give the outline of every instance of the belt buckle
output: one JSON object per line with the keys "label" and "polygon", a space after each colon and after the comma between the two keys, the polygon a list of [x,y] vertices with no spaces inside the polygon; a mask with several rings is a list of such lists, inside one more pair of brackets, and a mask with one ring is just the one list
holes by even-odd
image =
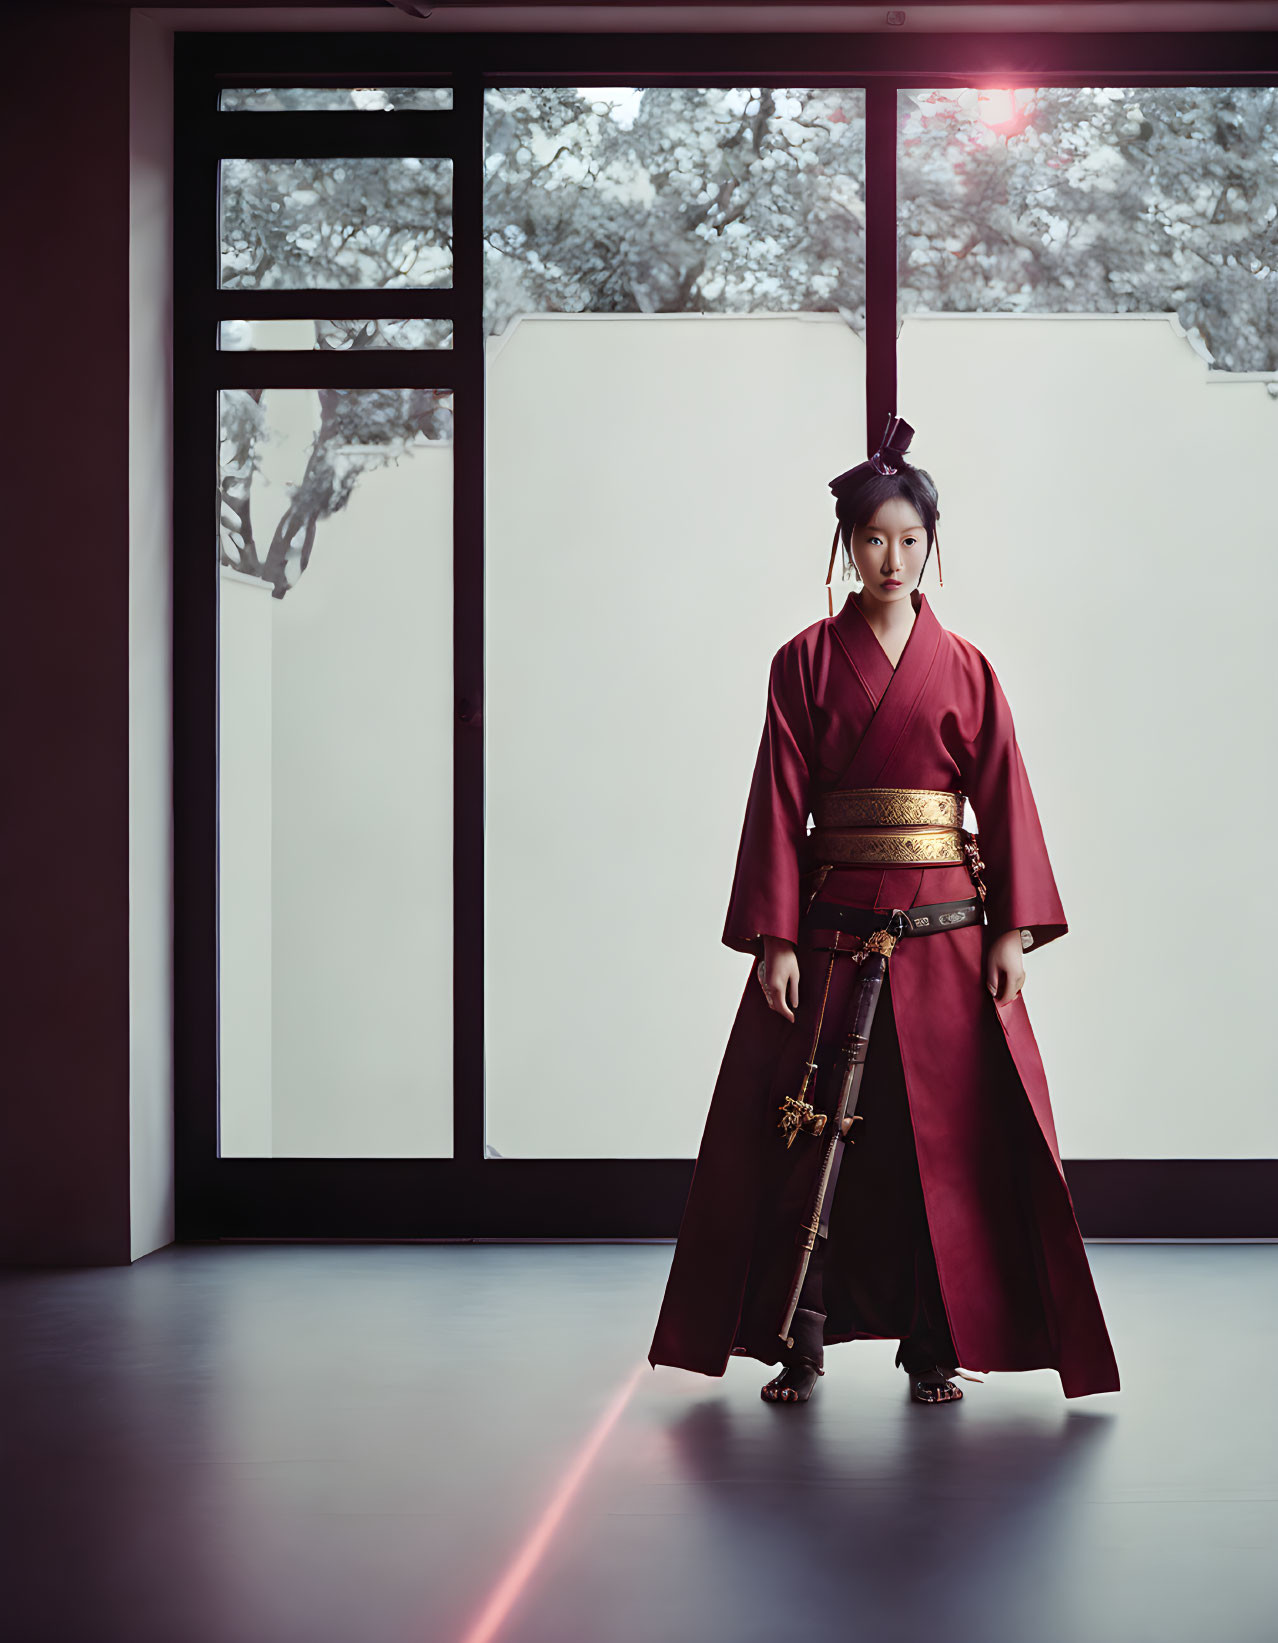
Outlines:
{"label": "belt buckle", "polygon": [[887,932],[897,941],[908,933],[912,933],[914,927],[909,915],[905,910],[897,908],[892,910],[886,928]]}

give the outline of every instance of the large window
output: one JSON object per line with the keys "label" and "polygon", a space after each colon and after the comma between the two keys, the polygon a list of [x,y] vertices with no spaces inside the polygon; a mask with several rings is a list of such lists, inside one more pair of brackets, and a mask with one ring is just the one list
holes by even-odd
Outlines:
{"label": "large window", "polygon": [[[214,128],[234,140],[265,135],[267,153],[225,154],[218,165],[219,355],[236,354],[243,387],[220,389],[218,520],[218,1151],[220,1157],[448,1157],[452,1151],[452,739],[453,394],[425,386],[346,388],[316,359],[310,387],[283,386],[271,352],[350,355],[370,349],[432,349],[451,342],[452,319],[369,313],[313,320],[345,292],[405,294],[453,286],[452,158],[442,154],[288,152],[326,128],[296,121],[310,112],[334,114],[337,141],[358,113],[450,108],[449,89],[222,88]],[[250,306],[262,293],[279,294],[268,316]],[[429,138],[436,113],[418,127]]]}
{"label": "large window", "polygon": [[[182,1235],[640,1235],[672,1232],[747,962],[719,942],[772,653],[825,612],[831,476],[862,457],[892,408],[917,426],[916,454],[940,482],[946,586],[926,585],[941,621],[988,651],[1011,698],[1075,939],[1044,952],[1031,998],[1078,1203],[1121,1202],[1104,1160],[1272,1156],[1272,1052],[1260,1032],[1264,942],[1235,818],[1267,816],[1276,796],[1260,747],[1274,739],[1264,623],[1274,575],[1266,491],[1277,391],[1275,108],[1273,47],[1249,37],[1159,37],[1156,74],[1133,37],[1090,40],[1082,85],[1075,36],[1032,41],[893,34],[788,40],[784,78],[770,38],[419,36],[377,36],[178,39],[176,704],[180,1187]],[[1220,962],[1197,961],[1224,908],[1230,933]]]}
{"label": "large window", "polygon": [[456,788],[457,583],[456,468],[480,440],[478,280],[473,315],[458,296],[456,179],[480,175],[460,154],[467,124],[450,85],[296,86],[179,76],[179,147],[186,169],[178,197],[178,689],[188,717],[178,744],[178,785],[192,794],[178,842],[185,1100],[178,1145],[198,1230],[222,1230],[268,1206],[295,1180],[316,1214],[338,1215],[362,1164],[446,1165],[455,1152]]}
{"label": "large window", "polygon": [[[1063,1145],[1072,1157],[1245,1157],[1278,1153],[1270,1094],[1278,1069],[1258,993],[1268,941],[1238,818],[1271,814],[1278,797],[1272,762],[1248,754],[1278,739],[1268,631],[1278,587],[1273,514],[1261,477],[1272,468],[1278,407],[1278,98],[1269,87],[1044,88],[997,92],[953,88],[903,91],[899,98],[900,397],[919,430],[920,458],[941,480],[946,577],[942,620],[988,650],[1013,701],[1071,926],[1071,939],[1045,953],[1052,981],[1027,995],[1056,1093]],[[1210,928],[1228,906],[1229,938],[1217,964],[1196,963],[1196,932]]]}
{"label": "large window", "polygon": [[741,961],[718,944],[770,659],[779,639],[823,614],[824,483],[864,448],[864,98],[858,90],[737,89],[492,90],[486,104],[486,310],[495,332],[488,355],[486,966],[486,1138],[490,1158],[691,1157],[741,983]]}

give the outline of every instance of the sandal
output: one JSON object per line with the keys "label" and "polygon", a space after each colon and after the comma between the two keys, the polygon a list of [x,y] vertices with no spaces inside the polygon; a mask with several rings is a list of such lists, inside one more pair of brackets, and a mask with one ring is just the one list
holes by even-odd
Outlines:
{"label": "sandal", "polygon": [[956,1375],[983,1385],[980,1377],[969,1374],[954,1366],[947,1368],[938,1364],[911,1368],[905,1366],[902,1360],[905,1344],[904,1340],[898,1350],[895,1361],[896,1366],[905,1368],[908,1377],[911,1402],[932,1404],[959,1401],[964,1395],[962,1390],[952,1383]]}
{"label": "sandal", "polygon": [[799,1309],[795,1311],[791,1337],[794,1346],[782,1349],[781,1360],[784,1366],[780,1373],[762,1387],[760,1395],[766,1401],[787,1403],[808,1401],[818,1378],[825,1374],[822,1364],[824,1314]]}

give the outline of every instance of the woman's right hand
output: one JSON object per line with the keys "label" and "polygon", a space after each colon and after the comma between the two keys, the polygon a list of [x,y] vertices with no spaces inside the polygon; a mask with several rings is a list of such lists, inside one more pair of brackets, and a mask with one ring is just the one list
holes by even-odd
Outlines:
{"label": "woman's right hand", "polygon": [[769,1008],[784,1015],[787,1020],[793,1023],[799,1000],[799,968],[796,949],[790,941],[772,936],[763,936],[764,954],[757,967],[757,974]]}

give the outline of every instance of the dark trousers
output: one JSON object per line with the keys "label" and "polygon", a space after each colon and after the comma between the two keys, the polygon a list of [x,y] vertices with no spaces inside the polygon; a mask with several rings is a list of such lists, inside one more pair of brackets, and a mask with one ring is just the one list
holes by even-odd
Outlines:
{"label": "dark trousers", "polygon": [[[947,1367],[956,1366],[957,1359],[949,1329],[930,1240],[925,1234],[915,1248],[914,1305],[908,1330],[902,1338],[901,1363],[907,1371],[923,1371],[937,1364]],[[828,1317],[824,1293],[824,1272],[827,1241],[819,1238],[810,1260],[798,1304],[801,1308]]]}

